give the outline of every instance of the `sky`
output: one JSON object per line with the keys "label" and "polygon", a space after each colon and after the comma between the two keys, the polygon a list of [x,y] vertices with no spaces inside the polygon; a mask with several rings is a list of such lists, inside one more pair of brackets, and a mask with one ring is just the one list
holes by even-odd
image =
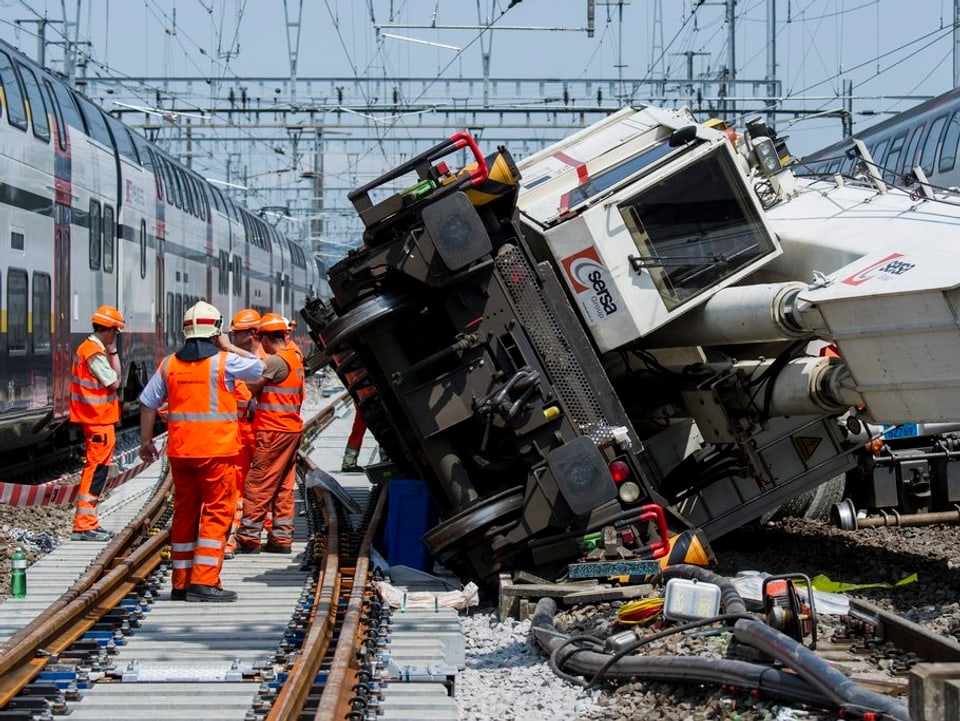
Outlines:
{"label": "sky", "polygon": [[[593,33],[587,33],[588,0],[464,0],[286,0],[292,21],[302,3],[297,77],[425,78],[432,98],[443,98],[447,81],[483,77],[483,54],[489,54],[489,77],[612,82],[629,102],[633,81],[660,77],[683,78],[689,66],[695,77],[717,73],[732,58],[725,4],[720,0],[631,0],[597,0]],[[775,41],[778,77],[786,97],[781,107],[805,111],[805,117],[780,116],[776,123],[794,155],[800,156],[841,138],[840,121],[825,114],[842,107],[843,80],[852,82],[855,130],[953,87],[953,0],[779,0],[776,4]],[[132,77],[190,76],[204,78],[219,103],[236,77],[289,77],[291,71],[284,0],[0,0],[0,37],[35,58],[38,52],[37,31],[45,26],[47,65],[61,69],[65,13],[90,57],[86,74]],[[739,81],[768,78],[768,0],[736,0],[732,55]],[[393,157],[370,158],[367,176],[387,169]],[[345,172],[346,164],[362,165],[345,154],[340,168],[331,148],[329,173]],[[132,104],[156,106],[155,95],[144,91]],[[762,92],[749,83],[730,90],[744,95]],[[384,139],[394,130],[388,122],[376,121]],[[268,101],[288,100],[278,86]],[[268,157],[273,149],[263,148],[262,163],[277,161]],[[683,98],[683,88],[678,84],[668,90]],[[270,83],[254,91],[269,95]],[[449,134],[438,130],[436,141]],[[351,176],[344,183],[365,179]]]}

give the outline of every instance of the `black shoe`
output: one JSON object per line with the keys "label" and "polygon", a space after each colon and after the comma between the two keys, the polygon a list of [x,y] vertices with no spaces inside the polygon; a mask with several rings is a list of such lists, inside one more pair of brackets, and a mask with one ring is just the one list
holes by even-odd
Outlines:
{"label": "black shoe", "polygon": [[235,554],[259,554],[261,551],[261,545],[250,546],[246,546],[243,544],[238,543],[236,547]]}
{"label": "black shoe", "polygon": [[116,537],[116,532],[106,529],[103,528],[98,526],[97,531],[99,532],[108,534],[111,538]]}
{"label": "black shoe", "polygon": [[170,596],[170,601],[185,601],[187,596],[187,589],[172,589]]}
{"label": "black shoe", "polygon": [[192,584],[186,591],[185,596],[185,600],[189,602],[232,602],[237,600],[237,593],[233,591],[229,591],[215,586]]}
{"label": "black shoe", "polygon": [[341,472],[363,472],[364,468],[356,463],[344,463],[341,467]]}
{"label": "black shoe", "polygon": [[101,542],[105,542],[110,540],[114,537],[108,532],[103,529],[93,529],[95,530],[81,531],[74,531],[71,535],[71,540]]}
{"label": "black shoe", "polygon": [[268,542],[262,545],[261,550],[266,553],[283,554],[291,554],[293,549],[289,546],[280,546]]}
{"label": "black shoe", "polygon": [[235,558],[236,552],[231,550],[232,551],[224,551],[223,558],[224,556],[224,560],[229,560]]}

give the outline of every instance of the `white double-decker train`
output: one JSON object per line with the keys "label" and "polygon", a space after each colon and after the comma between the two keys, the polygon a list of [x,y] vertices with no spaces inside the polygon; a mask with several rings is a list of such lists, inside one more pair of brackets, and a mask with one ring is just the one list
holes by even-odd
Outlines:
{"label": "white double-decker train", "polygon": [[227,316],[245,306],[293,318],[308,297],[322,297],[327,283],[314,259],[255,214],[237,205],[215,187],[9,45],[0,42],[0,369],[0,453],[41,445],[67,431],[70,368],[73,349],[91,329],[90,316],[100,304],[115,305],[125,316],[126,326],[119,342],[123,367],[121,395],[125,416],[136,412],[139,391],[163,355],[179,343],[182,312],[200,298],[211,302]]}

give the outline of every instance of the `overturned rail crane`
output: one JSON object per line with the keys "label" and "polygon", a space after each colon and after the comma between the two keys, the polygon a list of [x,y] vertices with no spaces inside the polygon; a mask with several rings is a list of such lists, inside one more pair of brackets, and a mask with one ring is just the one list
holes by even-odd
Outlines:
{"label": "overturned rail crane", "polygon": [[[459,133],[350,194],[365,227],[362,244],[328,272],[333,298],[309,302],[302,313],[319,345],[337,369],[382,448],[403,474],[426,480],[442,519],[423,539],[438,559],[489,580],[506,568],[558,569],[579,555],[581,537],[606,527],[628,527],[651,502],[665,507],[672,531],[698,527],[711,540],[770,512],[791,499],[847,472],[871,483],[865,446],[887,424],[955,421],[959,410],[960,205],[922,185],[913,191],[887,187],[865,156],[863,182],[798,180],[785,165],[786,147],[761,121],[751,122],[739,138],[722,126],[697,124],[688,111],[629,107],[516,164],[505,147],[485,158],[470,135]],[[936,502],[957,502],[945,469]],[[467,150],[474,161],[454,171],[450,157]]]}

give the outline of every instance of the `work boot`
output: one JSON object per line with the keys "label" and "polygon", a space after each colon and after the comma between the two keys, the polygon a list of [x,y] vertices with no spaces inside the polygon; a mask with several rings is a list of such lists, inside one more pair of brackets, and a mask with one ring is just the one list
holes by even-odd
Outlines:
{"label": "work boot", "polygon": [[175,588],[171,590],[170,599],[172,601],[186,601],[187,589],[177,589]]}
{"label": "work boot", "polygon": [[235,550],[235,553],[240,554],[259,554],[261,551],[261,547],[259,544],[251,546],[247,546],[241,543],[238,543]]}
{"label": "work boot", "polygon": [[189,602],[231,602],[236,601],[238,593],[213,586],[193,584],[186,591],[185,600]]}
{"label": "work boot", "polygon": [[358,455],[359,451],[349,447],[345,449],[342,461],[341,472],[359,472],[363,470],[363,468],[357,464]]}
{"label": "work boot", "polygon": [[74,531],[71,535],[71,540],[85,541],[104,542],[111,540],[114,537],[107,531],[100,528],[86,531]]}

